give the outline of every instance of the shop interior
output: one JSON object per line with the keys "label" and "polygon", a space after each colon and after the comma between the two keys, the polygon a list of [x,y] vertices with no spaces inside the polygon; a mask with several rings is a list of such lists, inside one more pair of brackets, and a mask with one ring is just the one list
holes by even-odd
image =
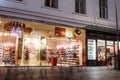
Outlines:
{"label": "shop interior", "polygon": [[80,61],[82,64],[81,59],[82,61],[82,45],[81,40],[70,39],[60,38],[48,38],[47,41],[47,46],[46,44],[47,51],[46,58],[49,66],[49,60],[51,59],[49,59],[53,54],[56,58],[57,56],[57,65],[59,66],[63,65],[61,66],[69,66],[76,65],[80,65]]}

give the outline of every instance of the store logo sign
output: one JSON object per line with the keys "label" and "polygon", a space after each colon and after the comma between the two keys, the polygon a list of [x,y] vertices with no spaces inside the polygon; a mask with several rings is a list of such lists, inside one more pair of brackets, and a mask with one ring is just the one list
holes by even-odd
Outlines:
{"label": "store logo sign", "polygon": [[65,37],[66,30],[64,29],[66,28],[55,27],[55,36],[61,37]]}
{"label": "store logo sign", "polygon": [[27,33],[31,33],[32,32],[32,28],[28,27],[25,27],[27,26],[23,23],[15,21],[10,21],[12,22],[9,22],[4,25],[4,29],[7,31],[10,31],[11,33],[18,34],[18,37],[21,38],[22,36],[22,31],[26,32]]}

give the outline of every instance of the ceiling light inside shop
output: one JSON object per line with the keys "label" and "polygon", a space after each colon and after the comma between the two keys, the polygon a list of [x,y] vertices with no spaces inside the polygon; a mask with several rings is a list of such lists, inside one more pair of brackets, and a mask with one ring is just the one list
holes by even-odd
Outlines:
{"label": "ceiling light inside shop", "polygon": [[41,42],[44,44],[46,44],[46,38],[44,36],[44,39],[43,37]]}

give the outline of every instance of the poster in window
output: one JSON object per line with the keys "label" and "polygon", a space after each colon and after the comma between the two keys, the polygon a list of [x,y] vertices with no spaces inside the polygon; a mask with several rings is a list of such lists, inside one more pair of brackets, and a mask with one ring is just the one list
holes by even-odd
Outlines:
{"label": "poster in window", "polygon": [[88,39],[88,60],[95,60],[96,58],[96,44],[95,40],[91,39]]}

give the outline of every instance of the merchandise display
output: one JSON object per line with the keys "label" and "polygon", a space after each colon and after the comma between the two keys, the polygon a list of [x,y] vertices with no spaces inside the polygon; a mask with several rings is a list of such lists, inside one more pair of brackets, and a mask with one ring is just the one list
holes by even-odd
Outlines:
{"label": "merchandise display", "polygon": [[[79,65],[80,64],[79,60],[80,62],[80,56],[81,52],[80,51],[81,49],[79,48],[82,48],[80,41],[75,40],[71,40],[71,41],[67,39],[61,40],[56,39],[52,40],[51,38],[51,40],[49,39],[47,44],[48,48],[47,51],[48,49],[48,53],[46,53],[50,55],[46,57],[48,57],[52,54],[50,53],[54,53],[57,57],[57,64],[60,65],[66,65],[67,66],[72,65],[70,66],[75,65]],[[65,45],[67,46],[64,46]]]}
{"label": "merchandise display", "polygon": [[[5,33],[0,33],[1,34],[0,39],[1,37],[0,44],[0,64],[1,62],[0,66],[9,65],[16,65],[17,63],[17,55],[16,57],[17,53],[17,47],[16,49],[17,45],[16,43],[17,41],[17,36],[13,35],[13,37],[11,34]],[[12,36],[9,36],[10,35]]]}

